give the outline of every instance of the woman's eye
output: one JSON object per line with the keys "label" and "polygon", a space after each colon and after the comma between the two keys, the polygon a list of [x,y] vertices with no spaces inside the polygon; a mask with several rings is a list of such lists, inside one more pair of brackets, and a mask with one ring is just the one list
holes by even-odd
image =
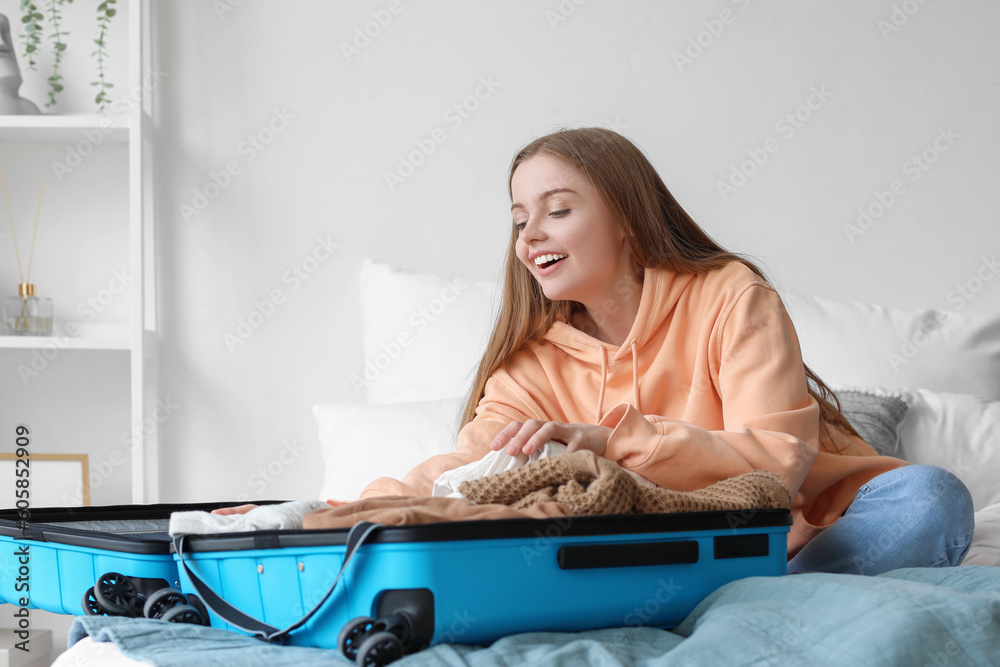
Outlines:
{"label": "woman's eye", "polygon": [[[567,208],[550,212],[549,216],[558,218],[563,217],[569,214],[572,210]],[[518,232],[522,232],[528,221],[519,222],[515,221],[514,225]]]}

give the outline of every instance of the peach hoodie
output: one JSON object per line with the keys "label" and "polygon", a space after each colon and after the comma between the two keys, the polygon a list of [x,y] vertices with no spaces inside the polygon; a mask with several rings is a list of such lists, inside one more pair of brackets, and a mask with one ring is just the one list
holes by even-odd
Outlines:
{"label": "peach hoodie", "polygon": [[541,341],[518,355],[488,379],[473,421],[461,428],[456,452],[432,457],[409,472],[403,482],[383,477],[369,484],[360,497],[383,495],[429,496],[435,479],[443,472],[482,458],[496,435],[509,421],[534,419],[572,423],[593,423],[613,428],[604,456],[662,486],[677,490],[693,490],[754,469],[766,469],[778,474],[793,492],[793,525],[789,538],[789,558],[846,510],[861,485],[880,473],[908,464],[896,458],[880,456],[865,442],[822,421],[817,401],[809,395],[797,336],[777,292],[737,261],[724,268],[696,275],[647,268],[637,317],[628,336],[620,348],[594,338],[560,320],[554,323]]}

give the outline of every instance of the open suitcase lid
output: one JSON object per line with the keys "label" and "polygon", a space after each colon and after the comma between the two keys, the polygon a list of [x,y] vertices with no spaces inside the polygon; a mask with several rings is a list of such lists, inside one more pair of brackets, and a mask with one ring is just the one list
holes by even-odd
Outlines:
{"label": "open suitcase lid", "polygon": [[[135,554],[162,555],[171,553],[168,531],[170,513],[181,511],[210,511],[218,508],[232,506],[234,502],[212,502],[210,503],[166,504],[31,508],[27,511],[29,518],[25,522],[20,519],[26,510],[0,509],[0,537],[45,542]],[[268,500],[255,502],[261,504],[284,502]]]}

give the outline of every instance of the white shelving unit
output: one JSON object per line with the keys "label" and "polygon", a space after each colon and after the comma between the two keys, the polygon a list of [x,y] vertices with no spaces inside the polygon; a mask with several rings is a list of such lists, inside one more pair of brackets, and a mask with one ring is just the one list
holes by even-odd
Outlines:
{"label": "white shelving unit", "polygon": [[82,132],[93,129],[107,130],[105,138],[109,143],[125,144],[129,142],[129,124],[121,119],[114,119],[94,114],[87,115],[44,116],[0,116],[0,141],[6,142],[43,141],[49,142],[68,143],[79,141]]}
{"label": "white shelving unit", "polygon": [[127,146],[129,266],[133,277],[130,322],[125,325],[93,323],[79,326],[73,337],[61,335],[60,322],[54,322],[54,337],[0,336],[0,354],[5,349],[43,349],[54,345],[79,355],[94,350],[127,352],[130,356],[131,474],[133,504],[158,502],[159,488],[157,471],[158,441],[154,411],[157,401],[158,338],[156,316],[155,252],[154,248],[151,92],[144,85],[144,77],[152,70],[150,32],[150,0],[128,0],[128,93],[140,101],[129,108],[127,117],[113,119],[100,115],[0,116],[0,143],[20,142],[68,144],[78,142],[86,131],[101,131],[105,142]]}

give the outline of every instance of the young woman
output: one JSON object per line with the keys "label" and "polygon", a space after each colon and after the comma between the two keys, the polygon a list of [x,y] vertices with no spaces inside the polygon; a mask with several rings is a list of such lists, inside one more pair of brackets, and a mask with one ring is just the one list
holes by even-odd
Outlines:
{"label": "young woman", "polygon": [[430,495],[434,480],[445,471],[479,459],[492,450],[530,453],[551,439],[566,444],[569,450],[590,449],[663,487],[690,491],[757,468],[778,474],[792,492],[794,525],[789,536],[789,572],[822,571],[873,574],[900,567],[959,565],[972,538],[972,499],[963,484],[946,470],[877,455],[843,416],[830,389],[803,364],[795,331],[779,297],[754,263],[720,248],[679,205],[641,151],[621,135],[601,128],[560,131],[532,142],[514,156],[509,175],[512,222],[501,311],[466,405],[456,452],[428,459],[399,481],[383,477],[366,487],[361,498],[379,495]]}

